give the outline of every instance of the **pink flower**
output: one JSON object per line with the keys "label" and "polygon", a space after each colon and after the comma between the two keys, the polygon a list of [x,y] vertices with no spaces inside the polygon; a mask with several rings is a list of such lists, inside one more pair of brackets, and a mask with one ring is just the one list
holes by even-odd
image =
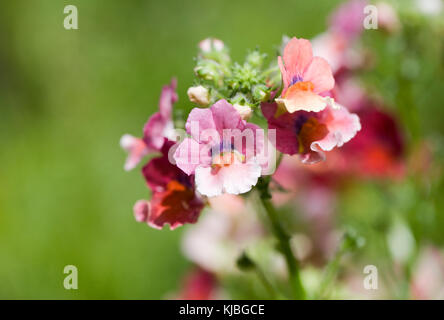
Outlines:
{"label": "pink flower", "polygon": [[284,87],[280,98],[276,99],[280,109],[277,115],[282,114],[283,109],[291,113],[302,110],[318,112],[324,109],[327,105],[327,101],[321,94],[333,89],[334,85],[334,80],[330,66],[325,59],[318,57],[313,57],[312,47],[309,41],[305,39],[292,38],[285,47],[283,55],[283,59],[278,56],[278,61],[282,76]]}
{"label": "pink flower", "polygon": [[[354,69],[358,67],[362,67],[364,63],[368,62],[365,57],[365,53],[360,51],[359,46],[354,45],[363,31],[364,9],[367,4],[367,0],[352,0],[344,3],[329,17],[329,29],[325,32],[315,37],[312,41],[314,53],[319,55],[326,59],[330,65],[337,81],[336,73],[344,69]],[[379,22],[382,27],[382,21],[378,11]]]}
{"label": "pink flower", "polygon": [[292,113],[286,113],[276,117],[277,104],[273,103],[262,103],[262,111],[265,117],[268,121],[269,129],[276,129],[276,147],[280,152],[291,155],[300,154],[303,163],[315,163],[325,159],[324,151],[330,151],[336,147],[340,147],[345,143],[352,139],[361,128],[360,122],[358,116],[354,114],[350,114],[346,108],[335,104],[335,108],[329,106],[320,112],[314,112],[300,111]]}
{"label": "pink flower", "polygon": [[137,166],[141,159],[149,153],[149,149],[148,149],[146,144],[143,139],[137,138],[129,134],[124,134],[120,140],[120,144],[122,148],[128,152],[128,156],[125,162],[124,168],[127,172]]}
{"label": "pink flower", "polygon": [[133,135],[126,134],[122,137],[120,143],[122,148],[128,151],[129,155],[126,161],[124,168],[128,171],[134,168],[141,160],[144,156],[152,152],[159,151],[162,147],[164,143],[165,137],[170,137],[173,131],[172,112],[173,105],[178,99],[176,92],[175,92],[177,84],[176,80],[172,79],[171,84],[163,87],[159,102],[159,111],[152,115],[144,126],[142,139],[131,136]]}
{"label": "pink flower", "polygon": [[332,69],[332,71],[335,76],[335,79],[337,82],[336,73],[351,62],[347,60],[347,59],[350,54],[350,44],[342,34],[335,32],[331,31],[327,31],[318,35],[311,40],[314,54],[321,56],[328,62]]}
{"label": "pink flower", "polygon": [[359,36],[362,32],[364,30],[363,26],[363,22],[365,18],[364,12],[364,8],[369,3],[365,0],[351,0],[344,3],[338,7],[330,17],[330,25],[329,29],[334,32],[338,33],[342,35],[349,41],[353,40]]}
{"label": "pink flower", "polygon": [[166,224],[170,224],[170,229],[174,229],[186,223],[195,223],[200,213],[204,206],[202,199],[196,194],[194,184],[194,177],[184,173],[176,166],[170,163],[168,156],[170,149],[175,143],[165,140],[164,144],[161,150],[162,156],[154,158],[143,167],[142,171],[147,183],[152,192],[152,197],[150,201],[140,200],[134,205],[134,214],[137,221],[141,222],[145,222],[153,228],[161,229]]}
{"label": "pink flower", "polygon": [[[262,145],[256,141],[255,136],[259,127],[242,120],[240,115],[233,106],[224,100],[220,100],[209,108],[205,109],[194,108],[190,113],[186,125],[186,129],[190,137],[185,139],[179,144],[174,156],[177,166],[187,174],[195,174],[197,189],[201,194],[208,196],[216,196],[223,193],[238,194],[248,192],[256,183],[261,174],[262,168],[255,155],[262,149]],[[242,142],[246,139],[246,145]]]}

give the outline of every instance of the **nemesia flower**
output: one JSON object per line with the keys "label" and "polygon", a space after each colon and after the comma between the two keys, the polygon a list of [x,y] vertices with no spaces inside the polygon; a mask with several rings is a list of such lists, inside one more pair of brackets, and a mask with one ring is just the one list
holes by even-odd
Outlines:
{"label": "nemesia flower", "polygon": [[285,154],[293,155],[300,154],[303,163],[315,163],[325,159],[324,151],[330,151],[336,147],[340,147],[345,143],[351,140],[361,128],[361,124],[357,115],[349,113],[346,108],[336,104],[334,108],[329,106],[321,112],[314,112],[300,111],[292,113],[286,113],[276,117],[277,104],[273,103],[262,103],[262,113],[268,121],[269,129],[276,129],[276,149]]}
{"label": "nemesia flower", "polygon": [[292,38],[288,43],[284,49],[283,58],[279,56],[278,61],[282,76],[284,87],[280,98],[276,99],[280,109],[277,115],[281,114],[283,109],[291,113],[301,110],[317,112],[323,110],[327,105],[327,100],[321,94],[333,89],[334,85],[334,80],[331,69],[327,61],[322,58],[313,56],[311,43],[305,39]]}
{"label": "nemesia flower", "polygon": [[186,223],[195,223],[200,213],[204,206],[204,203],[200,196],[195,192],[194,181],[194,177],[187,175],[169,161],[168,154],[174,143],[165,139],[164,144],[161,150],[162,156],[151,159],[143,168],[142,171],[148,186],[152,192],[152,197],[150,201],[140,200],[134,205],[134,213],[135,217],[138,222],[145,222],[153,228],[161,229],[166,224],[170,224],[170,229],[174,229]]}
{"label": "nemesia flower", "polygon": [[189,98],[190,101],[197,104],[201,106],[207,106],[209,103],[209,93],[208,89],[200,85],[200,86],[191,87],[187,90],[187,94]]}
{"label": "nemesia flower", "polygon": [[363,0],[350,0],[340,5],[333,13],[330,17],[329,25],[329,29],[334,32],[338,33],[344,36],[348,41],[353,40],[357,37],[362,33],[364,29],[363,22],[365,18],[364,9],[367,5],[369,1]]}
{"label": "nemesia flower", "polygon": [[129,153],[124,168],[128,171],[134,168],[141,160],[145,156],[150,153],[158,151],[162,148],[166,137],[171,137],[174,132],[172,119],[172,109],[173,105],[178,99],[176,92],[175,92],[177,84],[176,80],[172,79],[171,84],[163,87],[162,90],[159,102],[159,111],[153,114],[148,120],[143,129],[143,138],[137,138],[127,134],[123,135],[120,141],[121,147]]}
{"label": "nemesia flower", "polygon": [[[354,44],[363,31],[364,9],[367,4],[367,0],[352,0],[344,3],[337,8],[329,18],[329,27],[327,31],[317,36],[312,40],[313,50],[314,54],[321,56],[329,62],[337,82],[336,73],[344,68],[348,69],[360,66],[364,63],[364,54],[354,46]],[[387,23],[390,23],[388,16]]]}
{"label": "nemesia flower", "polygon": [[[186,125],[187,133],[192,136],[185,139],[179,144],[174,156],[177,166],[187,174],[195,174],[197,189],[201,194],[211,197],[224,193],[237,194],[248,192],[256,183],[261,174],[262,168],[255,156],[263,147],[255,139],[256,130],[261,129],[257,126],[243,121],[234,107],[225,100],[220,100],[209,108],[205,109],[194,108],[190,113]],[[247,141],[243,144],[244,136]]]}
{"label": "nemesia flower", "polygon": [[348,64],[347,56],[349,47],[348,41],[340,34],[336,32],[327,31],[318,35],[314,38],[312,40],[313,53],[324,58],[329,64],[334,74]]}

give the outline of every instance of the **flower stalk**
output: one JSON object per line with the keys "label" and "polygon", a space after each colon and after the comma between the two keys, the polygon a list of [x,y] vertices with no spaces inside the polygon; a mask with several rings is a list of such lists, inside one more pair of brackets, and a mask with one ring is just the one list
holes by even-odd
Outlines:
{"label": "flower stalk", "polygon": [[257,188],[261,191],[260,200],[270,222],[272,232],[278,242],[278,250],[284,255],[289,275],[289,280],[292,291],[293,298],[302,300],[306,298],[306,293],[301,280],[299,269],[299,263],[291,248],[290,241],[291,237],[290,236],[281,225],[276,209],[270,200],[271,198],[268,188],[269,184],[269,179],[261,179],[260,188]]}

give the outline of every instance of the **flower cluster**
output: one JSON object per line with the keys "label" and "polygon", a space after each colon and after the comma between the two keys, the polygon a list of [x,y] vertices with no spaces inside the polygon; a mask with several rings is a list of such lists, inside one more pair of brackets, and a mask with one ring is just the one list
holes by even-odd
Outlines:
{"label": "flower cluster", "polygon": [[[263,175],[269,174],[266,170],[275,159],[270,156],[274,147],[280,152],[290,155],[299,154],[303,162],[312,163],[325,159],[325,152],[341,146],[353,138],[360,129],[359,118],[331,98],[335,82],[330,66],[324,58],[314,56],[309,40],[293,38],[284,47],[283,56],[277,58],[283,84],[274,84],[276,71],[273,62],[268,69],[264,67],[266,56],[257,50],[248,53],[244,64],[232,63],[224,43],[216,39],[205,39],[199,45],[200,50],[195,71],[197,84],[187,90],[189,101],[199,106],[191,110],[182,135],[179,128],[173,128],[173,104],[177,101],[176,80],[162,89],[159,105],[159,111],[150,117],[143,130],[144,136],[140,139],[127,134],[122,137],[121,146],[130,153],[124,169],[132,169],[147,155],[160,152],[162,156],[153,158],[141,169],[152,194],[151,201],[140,200],[136,203],[134,210],[137,220],[146,222],[153,227],[160,228],[167,222],[172,229],[182,224],[196,222],[206,198],[227,194],[239,195],[249,192]],[[269,137],[275,133],[276,140],[266,139],[264,129],[248,120],[255,113],[260,117],[261,112],[267,121]],[[178,142],[174,136],[183,136]]]}
{"label": "flower cluster", "polygon": [[[213,299],[227,296],[220,285],[222,279],[249,281],[238,277],[246,271],[255,271],[266,292],[258,293],[257,298],[319,298],[335,296],[327,290],[343,254],[364,246],[366,238],[378,238],[395,265],[393,272],[399,276],[399,267],[412,260],[415,243],[407,218],[400,216],[414,201],[396,204],[399,199],[405,199],[404,190],[411,196],[418,187],[406,177],[413,173],[430,176],[432,156],[429,144],[419,143],[409,160],[404,124],[412,120],[412,111],[401,104],[409,101],[412,84],[402,77],[408,64],[399,69],[393,78],[400,77],[390,88],[397,88],[396,98],[399,105],[394,106],[376,90],[364,82],[377,61],[374,48],[365,48],[363,23],[365,10],[369,2],[365,0],[349,0],[329,16],[327,30],[311,40],[284,36],[277,56],[271,59],[257,49],[248,52],[243,62],[233,62],[226,45],[221,40],[209,38],[200,42],[194,70],[195,81],[187,90],[188,104],[194,106],[185,120],[172,110],[178,99],[175,79],[162,89],[158,112],[150,117],[144,128],[142,139],[125,134],[121,140],[122,147],[130,153],[124,167],[131,171],[145,156],[150,158],[141,170],[151,194],[151,200],[138,200],[133,208],[136,220],[160,230],[167,224],[172,229],[185,224],[195,224],[185,230],[182,246],[184,255],[194,264],[193,271],[185,278],[183,289],[175,297],[185,299]],[[417,298],[443,296],[439,286],[443,281],[437,271],[442,262],[442,253],[432,246],[418,247],[419,263],[409,265],[410,296]],[[398,42],[402,25],[395,8],[387,3],[380,2],[375,5],[379,16],[379,27],[386,37],[395,36]],[[354,296],[356,277],[351,273],[340,279],[345,295]],[[318,271],[309,268],[328,265],[326,276],[311,288],[300,280],[307,276],[309,285]],[[433,212],[420,198],[418,208]],[[428,271],[440,283],[435,285],[431,277],[424,276]],[[207,214],[196,224],[201,213],[208,206]],[[307,270],[308,276],[299,273],[299,266]],[[425,183],[423,194],[429,194],[429,184]],[[405,189],[397,192],[398,183]],[[337,224],[347,219],[349,224]],[[394,108],[405,109],[397,113]]]}

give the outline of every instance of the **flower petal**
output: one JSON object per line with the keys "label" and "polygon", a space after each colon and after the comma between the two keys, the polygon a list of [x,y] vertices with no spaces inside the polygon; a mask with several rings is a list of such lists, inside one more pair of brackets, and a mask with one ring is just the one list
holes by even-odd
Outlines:
{"label": "flower petal", "polygon": [[[321,140],[315,142],[315,148],[319,148],[325,151],[329,151],[336,147],[341,147],[345,143],[351,140],[361,128],[359,117],[355,114],[351,114],[345,107],[340,106],[340,108],[336,109],[329,107],[324,117],[324,122],[328,129],[329,133]],[[313,144],[312,147],[313,150]]]}
{"label": "flower petal", "polygon": [[222,134],[222,130],[227,129],[243,129],[243,122],[239,113],[231,104],[223,99],[218,101],[214,104],[210,108],[213,115],[213,120],[215,124],[216,128],[220,134]]}
{"label": "flower petal", "polygon": [[282,58],[280,55],[278,58],[278,64],[281,72],[283,84],[284,86],[282,93],[283,94],[285,94],[286,91],[289,86],[290,86],[291,82],[291,76],[289,72],[287,72],[287,71],[282,60]]}
{"label": "flower petal", "polygon": [[203,167],[205,166],[198,166],[195,171],[195,179],[197,191],[203,195],[210,197],[221,195],[223,191],[223,179],[222,175],[214,174],[213,169],[209,166]]}
{"label": "flower petal", "polygon": [[165,224],[169,224],[171,230],[172,230],[186,223],[196,223],[200,213],[204,205],[202,201],[198,198],[196,196],[194,189],[189,188],[174,180],[168,183],[167,189],[163,192],[154,192],[150,203],[151,209],[147,221],[150,226],[154,228],[161,229]]}
{"label": "flower petal", "polygon": [[129,154],[125,163],[124,168],[127,171],[133,169],[141,160],[144,156],[148,154],[148,150],[147,146],[143,140],[128,134],[126,134],[121,137],[120,144],[123,149],[129,152]]}
{"label": "flower petal", "polygon": [[168,126],[168,121],[158,112],[151,116],[147,122],[144,127],[144,137],[143,139],[148,147],[149,148],[155,150],[160,150],[163,146],[165,134],[165,130]]}
{"label": "flower petal", "polygon": [[148,201],[144,200],[138,200],[135,204],[133,208],[134,216],[137,222],[144,222],[147,220],[149,213],[150,209],[150,205]]}
{"label": "flower petal", "polygon": [[314,86],[313,92],[318,94],[333,89],[335,82],[332,73],[331,67],[325,59],[318,57],[314,57],[312,61],[306,70],[303,76],[304,81],[310,81]]}
{"label": "flower petal", "polygon": [[291,89],[294,87],[290,87],[286,94],[285,98],[279,98],[275,100],[278,104],[278,105],[286,110],[290,113],[293,113],[297,111],[318,112],[323,110],[327,105],[326,99],[311,91],[307,91],[296,89]]}
{"label": "flower petal", "polygon": [[231,194],[242,194],[247,192],[251,190],[253,186],[257,184],[258,178],[261,176],[262,168],[257,162],[254,158],[244,163],[236,162],[226,167],[224,167],[220,170],[223,177],[223,187],[225,192]]}
{"label": "flower petal", "polygon": [[200,136],[202,131],[209,129],[216,129],[216,125],[213,116],[212,110],[209,108],[195,108],[191,110],[186,123],[186,129],[187,133],[191,135],[191,136],[195,141],[200,142]]}
{"label": "flower petal", "polygon": [[189,175],[192,174],[199,165],[203,159],[201,159],[200,154],[202,146],[197,142],[193,139],[189,138],[185,138],[178,146],[173,156],[177,166],[184,172]]}
{"label": "flower petal", "polygon": [[288,154],[292,155],[298,153],[299,149],[297,131],[294,126],[294,114],[285,113],[278,117],[275,117],[277,107],[277,103],[262,103],[261,106],[262,112],[264,116],[268,121],[268,128],[272,130],[276,130],[276,149],[284,154]]}
{"label": "flower petal", "polygon": [[159,111],[163,118],[166,119],[170,119],[173,106],[174,103],[177,102],[178,98],[176,91],[177,83],[177,79],[173,78],[170,85],[167,85],[163,87],[159,101]]}
{"label": "flower petal", "polygon": [[197,189],[200,193],[209,197],[218,196],[223,193],[236,194],[241,194],[250,191],[252,187],[256,184],[261,174],[262,168],[253,157],[252,159],[244,163],[236,161],[230,165],[215,169],[209,166],[205,167],[201,166],[196,169],[196,185]]}
{"label": "flower petal", "polygon": [[293,77],[298,76],[302,76],[305,70],[313,59],[311,43],[305,39],[298,39],[294,37],[289,41],[284,50],[283,58],[286,70]]}

